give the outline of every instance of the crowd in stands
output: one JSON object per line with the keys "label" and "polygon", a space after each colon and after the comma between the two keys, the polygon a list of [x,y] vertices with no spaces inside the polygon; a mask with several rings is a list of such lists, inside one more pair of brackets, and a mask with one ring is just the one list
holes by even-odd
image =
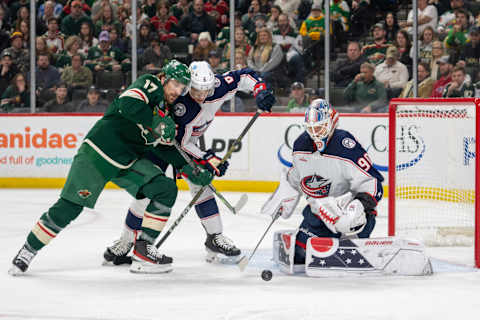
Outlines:
{"label": "crowd in stands", "polygon": [[[35,94],[37,110],[49,112],[103,112],[116,92],[131,82],[132,54],[132,33],[137,33],[137,59],[138,73],[157,73],[169,59],[175,58],[187,63],[197,60],[208,60],[216,73],[246,67],[254,69],[278,95],[290,93],[291,100],[284,103],[287,111],[301,112],[312,98],[324,95],[320,81],[324,72],[325,38],[325,23],[324,0],[235,0],[234,65],[230,65],[230,39],[229,2],[224,0],[142,0],[137,2],[137,26],[132,25],[132,8],[130,0],[36,0]],[[391,98],[413,96],[412,68],[414,55],[412,42],[413,22],[412,2],[407,0],[330,0],[330,78],[334,93],[331,101],[334,105],[349,107],[352,112],[384,112]],[[418,0],[418,97],[479,97],[480,81],[480,0]],[[0,0],[0,112],[17,112],[30,107],[30,0]],[[236,102],[237,111],[248,111],[239,92]]]}

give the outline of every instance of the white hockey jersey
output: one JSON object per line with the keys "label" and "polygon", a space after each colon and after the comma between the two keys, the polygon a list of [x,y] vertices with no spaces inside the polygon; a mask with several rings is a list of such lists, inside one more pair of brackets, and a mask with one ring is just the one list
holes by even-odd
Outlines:
{"label": "white hockey jersey", "polygon": [[290,185],[303,193],[308,197],[321,198],[329,196],[337,197],[351,191],[354,196],[359,193],[365,193],[371,196],[376,204],[383,197],[382,181],[384,180],[382,176],[373,166],[368,154],[364,149],[348,131],[336,129],[326,148],[323,153],[318,152],[314,143],[306,131],[300,135],[294,142],[292,167],[288,170],[287,179]]}
{"label": "white hockey jersey", "polygon": [[205,152],[200,149],[197,144],[199,137],[203,135],[212,122],[217,112],[225,101],[232,99],[238,90],[249,92],[254,90],[255,85],[260,82],[260,78],[258,78],[254,71],[248,68],[236,71],[232,71],[221,75],[216,75],[215,84],[215,89],[213,95],[208,97],[201,105],[197,103],[188,95],[178,98],[175,103],[173,108],[175,121],[178,125],[176,138],[183,150],[195,158],[202,158]]}

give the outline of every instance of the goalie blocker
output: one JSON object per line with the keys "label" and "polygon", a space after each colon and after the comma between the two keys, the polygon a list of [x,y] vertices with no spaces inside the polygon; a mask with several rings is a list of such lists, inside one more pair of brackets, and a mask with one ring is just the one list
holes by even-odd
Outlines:
{"label": "goalie blocker", "polygon": [[274,233],[273,248],[273,257],[282,272],[289,274],[304,272],[311,277],[323,277],[357,275],[401,275],[414,276],[429,275],[433,273],[429,258],[425,254],[424,245],[420,241],[392,237],[380,238],[352,239],[346,239],[311,237],[307,240],[305,264],[294,264],[296,230],[281,230]]}

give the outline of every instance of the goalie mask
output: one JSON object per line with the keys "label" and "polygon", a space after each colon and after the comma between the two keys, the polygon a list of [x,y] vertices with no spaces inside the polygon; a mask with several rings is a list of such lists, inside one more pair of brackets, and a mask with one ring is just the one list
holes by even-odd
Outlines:
{"label": "goalie mask", "polygon": [[327,144],[333,133],[338,123],[338,114],[332,106],[324,99],[316,99],[311,102],[306,111],[304,125],[305,129],[311,138],[315,143],[319,151],[322,152],[326,149]]}
{"label": "goalie mask", "polygon": [[198,103],[203,103],[207,97],[212,95],[214,91],[215,87],[215,76],[210,66],[207,62],[203,61],[197,61],[191,63],[189,67],[191,75],[191,85],[190,94],[193,99]]}

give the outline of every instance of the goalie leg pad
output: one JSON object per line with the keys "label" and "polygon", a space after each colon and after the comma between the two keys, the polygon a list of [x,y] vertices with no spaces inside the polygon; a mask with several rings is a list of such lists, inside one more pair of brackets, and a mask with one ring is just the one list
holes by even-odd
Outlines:
{"label": "goalie leg pad", "polygon": [[426,255],[423,245],[417,241],[395,238],[396,237],[361,239],[347,239],[325,238],[312,237],[307,240],[305,271],[307,275],[313,277],[321,277],[354,275],[429,275],[433,273],[430,261]]}
{"label": "goalie leg pad", "polygon": [[295,245],[297,230],[279,230],[274,233],[273,240],[273,259],[275,263],[279,266],[279,270],[287,274],[292,274],[302,272],[304,272],[304,264],[295,264]]}

